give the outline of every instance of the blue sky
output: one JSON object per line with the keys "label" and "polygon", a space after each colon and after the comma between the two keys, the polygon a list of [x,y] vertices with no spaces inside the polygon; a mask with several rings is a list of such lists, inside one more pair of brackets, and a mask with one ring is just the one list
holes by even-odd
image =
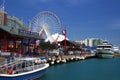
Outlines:
{"label": "blue sky", "polygon": [[[5,0],[5,9],[8,13],[9,15],[13,15],[19,18],[22,18],[27,25],[28,21],[29,20],[30,20],[38,13],[44,11],[50,11],[54,13],[60,18],[62,25],[62,27],[66,26],[67,30],[67,37],[72,40],[79,40],[87,38],[92,38],[90,37],[106,39],[112,43],[120,46],[120,0]],[[0,3],[2,4],[2,0],[1,1]]]}

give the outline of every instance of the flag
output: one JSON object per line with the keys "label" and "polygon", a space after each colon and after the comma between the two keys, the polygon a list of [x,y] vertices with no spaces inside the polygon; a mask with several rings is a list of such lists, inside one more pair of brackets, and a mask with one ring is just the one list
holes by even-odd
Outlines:
{"label": "flag", "polygon": [[2,5],[0,5],[0,11],[4,12],[4,1]]}
{"label": "flag", "polygon": [[28,20],[28,26],[29,24],[28,31],[32,31],[32,22],[31,24],[30,20]]}
{"label": "flag", "polygon": [[29,31],[32,31],[32,25],[30,23],[29,27]]}
{"label": "flag", "polygon": [[16,27],[16,23],[14,19],[11,23],[12,23],[12,27]]}
{"label": "flag", "polygon": [[66,30],[65,29],[62,31],[63,35],[67,34],[66,33]]}
{"label": "flag", "polygon": [[4,8],[3,3],[0,7],[0,11],[4,11]]}

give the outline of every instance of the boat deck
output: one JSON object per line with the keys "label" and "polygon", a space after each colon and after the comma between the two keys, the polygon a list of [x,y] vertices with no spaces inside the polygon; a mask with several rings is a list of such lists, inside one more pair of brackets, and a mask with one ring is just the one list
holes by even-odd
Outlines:
{"label": "boat deck", "polygon": [[4,57],[0,57],[0,65],[3,65],[5,61],[5,58]]}

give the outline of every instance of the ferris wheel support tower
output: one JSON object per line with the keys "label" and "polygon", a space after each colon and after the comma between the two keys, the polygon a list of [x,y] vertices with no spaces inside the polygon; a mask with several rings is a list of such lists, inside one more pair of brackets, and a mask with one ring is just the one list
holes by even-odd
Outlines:
{"label": "ferris wheel support tower", "polygon": [[54,40],[50,33],[49,32],[46,26],[44,24],[40,32],[39,33],[39,34],[41,37],[43,33],[45,33],[47,37],[48,39],[49,37],[49,40],[52,44],[54,41]]}

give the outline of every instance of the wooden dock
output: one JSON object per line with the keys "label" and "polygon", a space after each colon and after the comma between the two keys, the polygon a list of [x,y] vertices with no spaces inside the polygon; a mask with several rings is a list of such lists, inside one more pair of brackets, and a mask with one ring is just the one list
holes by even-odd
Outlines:
{"label": "wooden dock", "polygon": [[120,53],[115,53],[114,56],[119,56],[120,58]]}

